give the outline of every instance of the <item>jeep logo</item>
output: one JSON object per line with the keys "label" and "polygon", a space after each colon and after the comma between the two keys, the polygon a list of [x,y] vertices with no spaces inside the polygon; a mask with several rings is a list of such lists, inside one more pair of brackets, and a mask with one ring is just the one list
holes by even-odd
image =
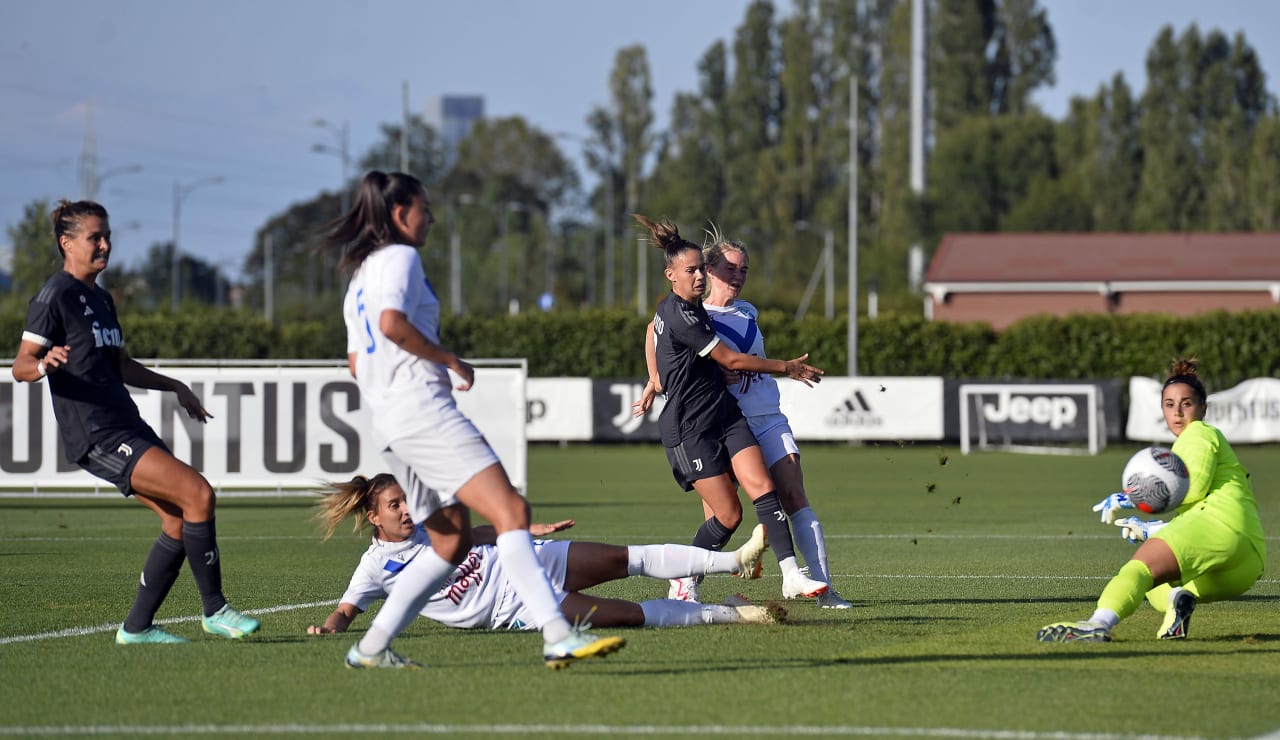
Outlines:
{"label": "jeep logo", "polygon": [[1029,423],[1046,424],[1052,429],[1057,430],[1073,424],[1078,414],[1078,407],[1075,399],[1069,396],[1034,396],[1016,395],[1006,390],[999,393],[995,404],[984,403],[982,408],[984,419],[994,423],[1009,422],[1021,424]]}

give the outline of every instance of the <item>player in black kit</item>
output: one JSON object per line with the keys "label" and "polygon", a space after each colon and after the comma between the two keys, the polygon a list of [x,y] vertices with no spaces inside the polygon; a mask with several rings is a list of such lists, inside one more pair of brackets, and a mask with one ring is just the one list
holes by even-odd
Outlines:
{"label": "player in black kit", "polygon": [[[829,589],[828,584],[805,577],[797,565],[789,526],[759,447],[735,399],[727,390],[724,371],[784,374],[807,385],[818,382],[824,371],[806,364],[807,355],[788,361],[764,358],[737,352],[720,340],[702,302],[706,277],[703,253],[698,246],[681,238],[675,226],[665,221],[656,224],[637,214],[634,218],[648,230],[652,244],[664,250],[666,276],[673,290],[661,301],[651,326],[655,344],[659,387],[668,396],[659,420],[661,436],[675,479],[686,490],[697,490],[709,514],[692,541],[695,546],[717,551],[723,549],[741,522],[741,508],[736,505],[739,483],[752,501],[785,577],[800,586],[804,596],[817,596]],[[668,597],[698,600],[696,582],[685,583],[686,593],[671,593]]]}
{"label": "player in black kit", "polygon": [[145,562],[133,608],[115,636],[118,644],[188,642],[154,625],[154,616],[177,578],[184,560],[189,563],[203,603],[202,628],[209,634],[236,639],[258,630],[260,622],[233,609],[223,595],[220,558],[214,525],[215,497],[211,486],[198,471],[174,457],[163,442],[143,420],[125,385],[175,393],[182,408],[193,418],[204,422],[210,417],[197,396],[184,383],[149,370],[128,355],[111,295],[96,283],[97,277],[107,266],[111,250],[109,217],[102,205],[89,201],[70,202],[61,200],[52,212],[53,234],[63,261],[63,270],[51,277],[30,301],[26,323],[12,373],[17,381],[36,382],[47,376],[65,455],[89,472],[109,482],[159,515],[162,529]]}

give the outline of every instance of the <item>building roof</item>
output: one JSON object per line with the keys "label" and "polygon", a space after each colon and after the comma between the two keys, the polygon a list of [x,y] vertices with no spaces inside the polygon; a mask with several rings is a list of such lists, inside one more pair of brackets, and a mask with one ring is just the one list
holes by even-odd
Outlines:
{"label": "building roof", "polygon": [[1280,281],[1280,233],[953,233],[944,236],[924,278],[930,284],[979,283],[1172,282],[1189,281]]}

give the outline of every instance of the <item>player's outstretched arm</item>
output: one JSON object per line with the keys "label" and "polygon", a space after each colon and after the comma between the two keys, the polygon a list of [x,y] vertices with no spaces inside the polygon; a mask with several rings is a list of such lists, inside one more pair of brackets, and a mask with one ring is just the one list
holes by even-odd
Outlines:
{"label": "player's outstretched arm", "polygon": [[338,633],[346,631],[352,622],[362,611],[352,603],[340,603],[322,625],[310,625],[307,629],[307,633],[313,635]]}
{"label": "player's outstretched arm", "polygon": [[797,358],[787,361],[757,357],[752,355],[737,352],[729,347],[723,342],[718,342],[709,355],[723,367],[732,371],[745,371],[787,376],[811,386],[819,382],[825,371],[805,363],[809,356],[807,353]]}
{"label": "player's outstretched arm", "polygon": [[[551,523],[532,522],[529,526],[529,532],[532,537],[542,537],[571,528],[575,525],[575,521],[570,519]],[[491,525],[480,525],[472,528],[472,540],[474,546],[496,544],[497,530]]]}

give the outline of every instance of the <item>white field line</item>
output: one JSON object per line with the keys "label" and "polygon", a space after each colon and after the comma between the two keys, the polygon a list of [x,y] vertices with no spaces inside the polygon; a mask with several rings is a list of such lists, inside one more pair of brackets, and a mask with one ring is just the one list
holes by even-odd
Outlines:
{"label": "white field line", "polygon": [[[1163,740],[1172,736],[1140,734],[1049,732],[959,728],[785,725],[781,726],[681,725],[528,724],[253,724],[152,726],[138,725],[119,725],[0,727],[0,735],[29,736],[60,735],[186,735],[193,734],[250,736],[272,734],[366,735],[380,733],[431,735],[479,734],[486,735],[657,735],[718,736],[731,735],[811,737],[816,736],[958,738],[975,738],[995,740]],[[1193,736],[1180,736],[1177,740],[1200,740]]]}
{"label": "white field line", "polygon": [[[76,627],[51,632],[5,637],[0,637],[0,645],[72,637],[77,637],[116,631],[120,626],[120,622],[104,625]],[[246,610],[243,612],[252,615],[265,614],[323,606],[330,606],[338,604],[338,598],[330,600]],[[199,621],[200,617],[177,617],[154,620],[159,625],[186,623]]]}

